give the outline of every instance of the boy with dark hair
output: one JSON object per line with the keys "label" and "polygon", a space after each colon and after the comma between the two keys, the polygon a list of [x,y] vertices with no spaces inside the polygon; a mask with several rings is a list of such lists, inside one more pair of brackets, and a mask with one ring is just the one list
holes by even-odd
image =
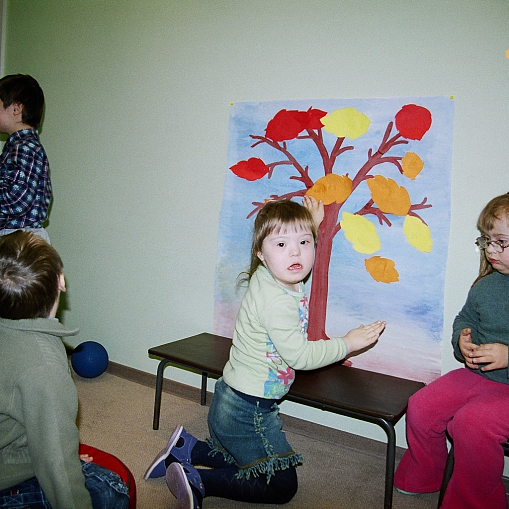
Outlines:
{"label": "boy with dark hair", "polygon": [[22,230],[0,238],[0,507],[29,507],[33,509],[124,509],[128,507],[129,499],[127,487],[116,474],[91,462],[80,462],[78,430],[76,424],[78,405],[77,391],[72,378],[62,337],[76,335],[79,330],[68,330],[55,318],[61,291],[65,291],[62,261],[55,249],[39,236]]}
{"label": "boy with dark hair", "polygon": [[44,107],[44,94],[37,81],[29,75],[16,74],[4,76],[0,81],[0,132],[9,136],[4,146],[0,159],[0,235],[5,235],[17,229],[26,229],[31,230],[49,241],[48,235],[42,224],[46,219],[52,195],[48,159],[39,139],[38,129],[42,118]]}

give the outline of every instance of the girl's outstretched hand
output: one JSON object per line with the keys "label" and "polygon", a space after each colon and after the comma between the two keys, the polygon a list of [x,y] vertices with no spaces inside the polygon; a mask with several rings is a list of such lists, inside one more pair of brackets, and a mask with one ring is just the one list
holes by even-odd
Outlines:
{"label": "girl's outstretched hand", "polygon": [[303,199],[303,206],[307,208],[311,213],[315,222],[317,228],[319,227],[324,218],[324,206],[323,201],[317,201],[314,197],[305,195]]}
{"label": "girl's outstretched hand", "polygon": [[362,325],[359,327],[348,332],[343,338],[347,345],[349,353],[365,348],[375,343],[386,326],[386,322],[381,321],[377,321],[367,326]]}

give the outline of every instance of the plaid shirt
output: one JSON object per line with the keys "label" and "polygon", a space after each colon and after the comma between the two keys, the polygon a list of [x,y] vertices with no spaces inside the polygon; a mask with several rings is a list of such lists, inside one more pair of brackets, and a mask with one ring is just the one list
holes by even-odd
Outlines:
{"label": "plaid shirt", "polygon": [[5,144],[0,159],[0,229],[41,228],[43,222],[46,218],[52,195],[52,189],[50,179],[48,158],[40,142],[38,132],[33,129],[24,129],[11,134]]}

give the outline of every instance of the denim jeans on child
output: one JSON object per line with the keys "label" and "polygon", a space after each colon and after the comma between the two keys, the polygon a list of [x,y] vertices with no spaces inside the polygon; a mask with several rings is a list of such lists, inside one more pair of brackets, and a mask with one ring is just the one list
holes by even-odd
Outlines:
{"label": "denim jeans on child", "polygon": [[191,463],[195,466],[206,466],[206,469],[197,469],[205,488],[205,495],[261,504],[284,504],[291,500],[297,491],[298,485],[296,467],[302,460],[301,456],[294,452],[283,431],[277,403],[273,400],[266,400],[246,395],[234,390],[221,379],[216,384],[208,416],[210,437],[207,442],[199,441],[193,447],[191,453]]}
{"label": "denim jeans on child", "polygon": [[222,378],[217,381],[208,416],[209,431],[211,435],[210,444],[213,449],[223,454],[226,461],[237,466],[239,470],[239,475],[248,478],[252,475],[265,474],[269,482],[273,472],[295,466],[303,461],[301,455],[294,452],[286,437],[279,414],[279,407],[276,402],[272,402],[269,406],[265,406],[263,399],[255,404],[248,401],[227,385]]}
{"label": "denim jeans on child", "polygon": [[[91,496],[93,509],[127,509],[129,504],[129,498],[127,486],[116,473],[110,471],[101,466],[91,463],[82,462],[82,467],[85,478],[86,487]],[[0,508],[33,509],[52,509],[41,488],[36,478],[32,478],[17,485],[7,489],[0,491]]]}

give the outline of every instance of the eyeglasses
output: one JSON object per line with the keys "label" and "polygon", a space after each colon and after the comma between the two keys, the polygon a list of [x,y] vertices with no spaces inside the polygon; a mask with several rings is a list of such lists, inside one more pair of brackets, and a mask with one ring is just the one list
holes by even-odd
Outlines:
{"label": "eyeglasses", "polygon": [[490,241],[487,237],[481,236],[476,239],[475,243],[478,247],[482,249],[486,249],[490,244],[496,252],[501,253],[505,250],[504,249],[509,247],[509,244],[504,244],[503,242],[499,241]]}

